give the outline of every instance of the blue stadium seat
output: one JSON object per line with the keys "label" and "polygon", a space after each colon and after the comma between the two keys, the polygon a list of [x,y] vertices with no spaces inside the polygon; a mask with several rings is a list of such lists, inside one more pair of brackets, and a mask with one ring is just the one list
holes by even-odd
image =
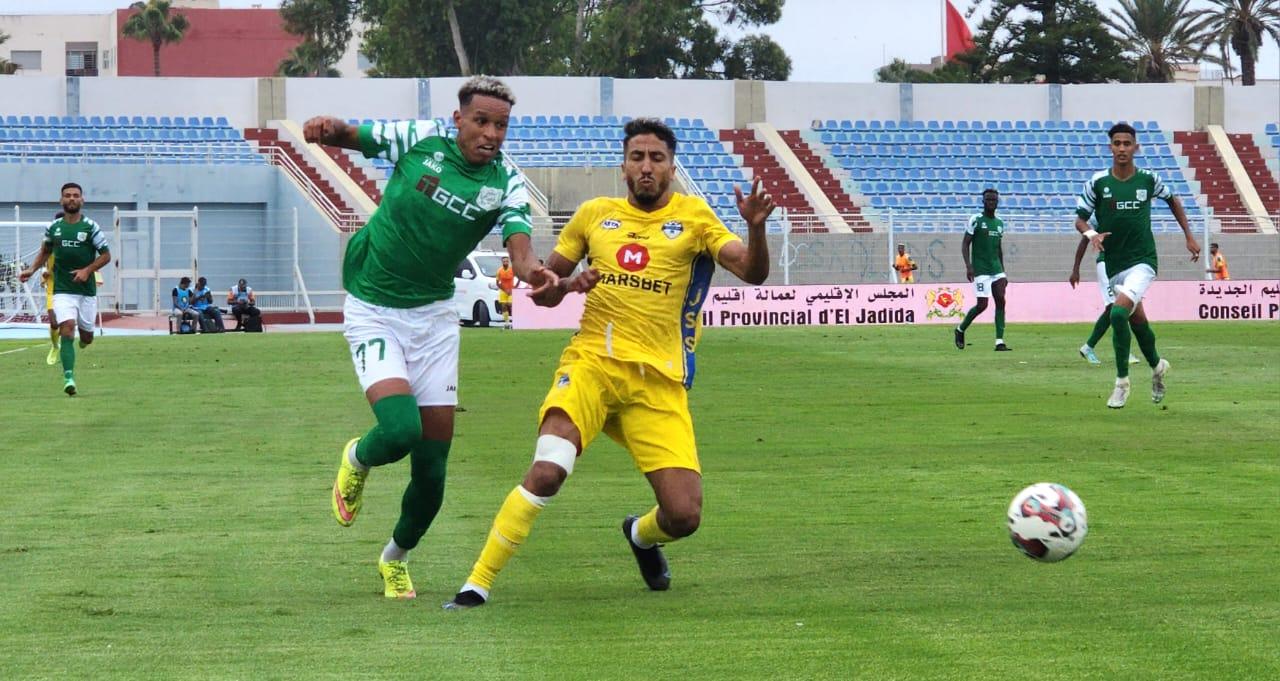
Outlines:
{"label": "blue stadium seat", "polygon": [[20,126],[28,127],[32,125],[32,120],[31,116],[27,115],[22,115],[20,118]]}

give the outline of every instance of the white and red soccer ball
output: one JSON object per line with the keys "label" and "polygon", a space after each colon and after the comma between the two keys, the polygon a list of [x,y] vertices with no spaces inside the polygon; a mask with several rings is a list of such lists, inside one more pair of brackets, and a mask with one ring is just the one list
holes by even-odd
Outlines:
{"label": "white and red soccer ball", "polygon": [[1058,562],[1071,556],[1081,545],[1087,533],[1087,518],[1085,506],[1079,497],[1065,486],[1054,483],[1037,483],[1020,491],[1014,498],[1008,509],[1008,522],[1010,537],[1014,546],[1030,558],[1043,562]]}

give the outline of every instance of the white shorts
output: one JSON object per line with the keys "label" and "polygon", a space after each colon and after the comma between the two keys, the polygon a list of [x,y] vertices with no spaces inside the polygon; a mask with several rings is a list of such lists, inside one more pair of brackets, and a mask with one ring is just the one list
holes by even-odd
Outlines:
{"label": "white shorts", "polygon": [[75,294],[55,293],[53,297],[53,310],[55,318],[60,323],[75,319],[79,329],[85,332],[93,333],[95,329],[95,322],[97,314],[97,297]]}
{"label": "white shorts", "polygon": [[1006,278],[1006,274],[1002,272],[994,275],[976,275],[973,282],[975,291],[975,297],[980,298],[989,298],[993,295],[991,291],[992,286],[995,282]]}
{"label": "white shorts", "polygon": [[349,344],[354,367],[363,391],[385,379],[400,378],[408,382],[419,406],[453,406],[457,404],[458,365],[460,336],[458,315],[451,301],[441,301],[415,308],[403,309],[377,306],[348,295],[344,307],[344,335]]}
{"label": "white shorts", "polygon": [[1104,306],[1113,304],[1115,301],[1115,293],[1107,277],[1105,263],[1100,261],[1096,263],[1096,267],[1097,279],[1102,299]]}
{"label": "white shorts", "polygon": [[1156,272],[1152,267],[1144,263],[1140,263],[1124,270],[1109,279],[1110,286],[1116,293],[1124,295],[1133,301],[1135,307],[1139,304],[1156,277]]}

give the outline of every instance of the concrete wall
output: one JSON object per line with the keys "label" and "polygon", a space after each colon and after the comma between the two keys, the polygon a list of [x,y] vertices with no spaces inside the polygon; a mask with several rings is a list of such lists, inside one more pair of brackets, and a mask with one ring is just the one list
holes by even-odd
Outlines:
{"label": "concrete wall", "polygon": [[159,116],[166,115],[227,117],[231,125],[239,128],[252,127],[257,124],[257,80],[251,78],[229,79],[205,78],[139,78],[80,78],[80,115],[126,115]]}
{"label": "concrete wall", "polygon": [[647,116],[682,118],[700,118],[712,129],[733,127],[734,121],[734,94],[733,83],[728,81],[656,80],[630,80],[614,79],[613,115],[638,117]]}
{"label": "concrete wall", "polygon": [[[1119,121],[1156,120],[1165,131],[1195,129],[1194,112],[1195,85],[1187,84],[1138,84],[1102,85],[1063,85],[1062,115],[1064,119],[1107,120]],[[1272,107],[1280,108],[1280,102],[1273,102]]]}
{"label": "concrete wall", "polygon": [[0,76],[0,115],[62,115],[66,109],[65,78],[25,77]]}
{"label": "concrete wall", "polygon": [[343,118],[399,119],[416,118],[418,114],[418,81],[414,79],[303,79],[284,79],[286,96],[286,114],[289,119],[301,122],[315,115],[331,115]]}
{"label": "concrete wall", "polygon": [[1268,83],[1250,87],[1236,86],[1225,86],[1223,90],[1225,108],[1224,115],[1225,121],[1230,123],[1229,132],[1242,132],[1261,133],[1265,128],[1266,124],[1280,122],[1280,83]]}
{"label": "concrete wall", "polygon": [[1008,120],[1012,119],[1043,120],[1051,118],[1049,103],[1049,88],[1041,85],[976,85],[925,84],[912,86],[914,120]]}
{"label": "concrete wall", "polygon": [[840,119],[899,120],[899,86],[895,84],[861,84],[768,82],[764,83],[768,120],[778,129],[807,129],[813,120]]}

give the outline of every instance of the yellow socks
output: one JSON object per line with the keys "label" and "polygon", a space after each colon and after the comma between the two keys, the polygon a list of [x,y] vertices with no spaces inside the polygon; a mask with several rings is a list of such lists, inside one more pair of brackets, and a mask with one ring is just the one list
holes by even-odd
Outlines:
{"label": "yellow socks", "polygon": [[467,585],[481,587],[486,597],[497,575],[528,537],[533,523],[546,503],[546,499],[532,494],[518,485],[507,496],[495,519],[485,545],[467,581]]}
{"label": "yellow socks", "polygon": [[50,328],[49,333],[51,341],[52,346],[56,348],[59,347],[60,341],[60,331],[56,328]]}
{"label": "yellow socks", "polygon": [[638,540],[636,544],[642,548],[647,548],[657,544],[663,544],[672,542],[676,539],[665,533],[658,524],[657,519],[658,507],[656,506],[635,522],[633,540]]}

